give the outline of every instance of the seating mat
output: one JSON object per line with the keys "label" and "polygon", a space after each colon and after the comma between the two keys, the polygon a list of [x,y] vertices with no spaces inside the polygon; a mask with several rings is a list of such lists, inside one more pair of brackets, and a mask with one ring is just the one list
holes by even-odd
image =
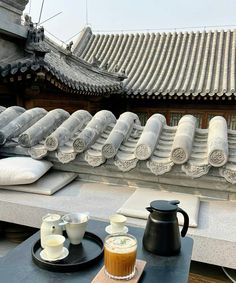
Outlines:
{"label": "seating mat", "polygon": [[[200,204],[200,200],[198,196],[188,194],[169,192],[163,191],[159,191],[152,189],[142,188],[138,188],[127,200],[117,212],[126,216],[135,218],[148,219],[149,213],[145,208],[150,206],[150,203],[155,200],[178,200],[181,202],[178,206],[184,210],[188,214],[189,218],[189,227],[197,227],[198,223],[198,216]],[[183,225],[184,219],[182,213],[177,213],[178,221],[180,225]]]}
{"label": "seating mat", "polygon": [[0,189],[5,189],[9,190],[25,192],[38,194],[47,195],[51,195],[53,194],[64,187],[77,177],[78,174],[73,172],[67,172],[54,170],[50,170],[37,181],[33,183],[29,184],[19,185],[0,185]]}

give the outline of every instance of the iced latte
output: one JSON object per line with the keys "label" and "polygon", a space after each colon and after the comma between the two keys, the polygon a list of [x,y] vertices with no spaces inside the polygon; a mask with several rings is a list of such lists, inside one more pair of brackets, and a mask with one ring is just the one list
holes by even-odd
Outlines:
{"label": "iced latte", "polygon": [[132,235],[126,234],[112,234],[114,235],[107,236],[105,240],[104,249],[105,273],[110,277],[116,279],[125,279],[127,280],[132,278],[135,274],[135,267],[137,247],[137,240]]}

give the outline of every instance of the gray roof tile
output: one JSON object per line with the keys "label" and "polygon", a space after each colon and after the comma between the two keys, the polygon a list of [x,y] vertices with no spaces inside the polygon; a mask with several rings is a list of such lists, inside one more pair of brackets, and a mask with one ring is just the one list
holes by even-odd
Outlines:
{"label": "gray roof tile", "polygon": [[86,28],[78,41],[73,53],[83,59],[91,63],[94,56],[101,62],[101,67],[108,65],[108,71],[124,71],[128,78],[123,82],[128,95],[157,95],[164,96],[168,94],[171,95],[218,96],[235,94],[236,86],[236,74],[235,70],[236,58],[236,30],[220,31],[187,32],[132,34],[92,34],[91,28]]}
{"label": "gray roof tile", "polygon": [[236,131],[227,129],[226,122],[222,116],[216,116],[211,119],[208,129],[200,129],[196,127],[196,118],[191,115],[185,115],[179,121],[178,126],[172,127],[166,125],[165,117],[160,114],[155,114],[149,118],[145,126],[141,126],[137,115],[131,112],[125,112],[117,120],[111,112],[105,110],[99,111],[92,117],[87,111],[79,110],[70,115],[70,114],[62,109],[55,109],[48,112],[41,108],[34,108],[27,110],[17,106],[13,106],[5,109],[0,107],[0,132],[3,137],[0,152],[10,155],[16,152],[27,154],[34,158],[41,158],[45,157],[55,159],[60,163],[68,163],[78,160],[82,160],[93,167],[102,166],[107,163],[115,165],[121,172],[126,172],[145,164],[145,168],[157,176],[173,171],[176,166],[180,166],[181,170],[189,177],[194,178],[209,174],[211,168],[215,168],[218,177],[222,177],[232,184],[236,184]]}

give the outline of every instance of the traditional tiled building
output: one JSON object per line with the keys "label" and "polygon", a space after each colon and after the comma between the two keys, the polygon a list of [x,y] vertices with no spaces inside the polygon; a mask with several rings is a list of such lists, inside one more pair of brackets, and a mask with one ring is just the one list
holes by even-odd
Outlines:
{"label": "traditional tiled building", "polygon": [[28,1],[16,1],[11,4],[6,1],[0,1],[0,12],[4,16],[0,18],[0,43],[1,47],[0,56],[0,101],[2,105],[8,106],[16,104],[28,108],[36,106],[41,106],[50,110],[62,106],[69,111],[72,112],[78,109],[86,109],[95,114],[98,109],[110,109],[112,106],[111,100],[115,102],[117,96],[121,91],[123,87],[121,82],[124,78],[123,74],[114,73],[98,68],[96,60],[91,63],[88,63],[72,54],[70,44],[64,49],[47,39],[45,39],[43,27],[36,28],[30,21],[29,16],[25,20],[24,25],[20,25],[22,11]]}
{"label": "traditional tiled building", "polygon": [[88,62],[92,62],[94,56],[100,62],[100,66],[110,71],[124,72],[127,77],[124,81],[124,87],[122,95],[122,101],[123,109],[134,111],[145,121],[154,113],[160,113],[166,116],[168,124],[175,125],[184,114],[190,113],[197,117],[199,127],[207,127],[210,119],[216,115],[222,115],[227,119],[229,127],[235,129],[235,120],[236,74],[235,70],[236,56],[236,31],[217,31],[187,32],[132,34],[93,34],[91,29],[88,27],[83,30],[74,49],[74,54]]}
{"label": "traditional tiled building", "polygon": [[152,114],[157,113],[163,114],[166,118],[167,124],[172,126],[176,125],[181,117],[186,114],[193,114],[197,119],[197,127],[207,128],[211,118],[217,115],[225,117],[229,128],[236,129],[235,101],[236,93],[236,74],[235,69],[236,53],[236,31],[217,31],[129,34],[93,34],[91,29],[87,27],[83,30],[73,47],[70,43],[65,50],[44,37],[43,28],[37,28],[31,23],[29,18],[25,19],[24,26],[20,24],[20,17],[27,1],[12,1],[11,6],[8,1],[0,1],[0,10],[1,14],[0,25],[0,43],[2,47],[0,53],[0,103],[5,106],[18,105],[28,108],[40,106],[49,110],[62,107],[71,113],[78,109],[84,109],[93,114],[100,110],[105,109],[112,111],[116,117],[126,111],[135,112],[139,117],[143,126]]}

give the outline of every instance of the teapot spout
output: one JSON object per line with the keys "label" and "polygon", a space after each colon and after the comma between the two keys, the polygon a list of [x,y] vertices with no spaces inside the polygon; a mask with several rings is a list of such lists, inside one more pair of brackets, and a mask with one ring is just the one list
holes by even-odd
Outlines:
{"label": "teapot spout", "polygon": [[60,222],[58,225],[60,226],[64,226],[70,222],[62,221],[64,222]]}
{"label": "teapot spout", "polygon": [[150,212],[151,214],[153,212],[153,208],[151,207],[146,207],[146,210]]}

